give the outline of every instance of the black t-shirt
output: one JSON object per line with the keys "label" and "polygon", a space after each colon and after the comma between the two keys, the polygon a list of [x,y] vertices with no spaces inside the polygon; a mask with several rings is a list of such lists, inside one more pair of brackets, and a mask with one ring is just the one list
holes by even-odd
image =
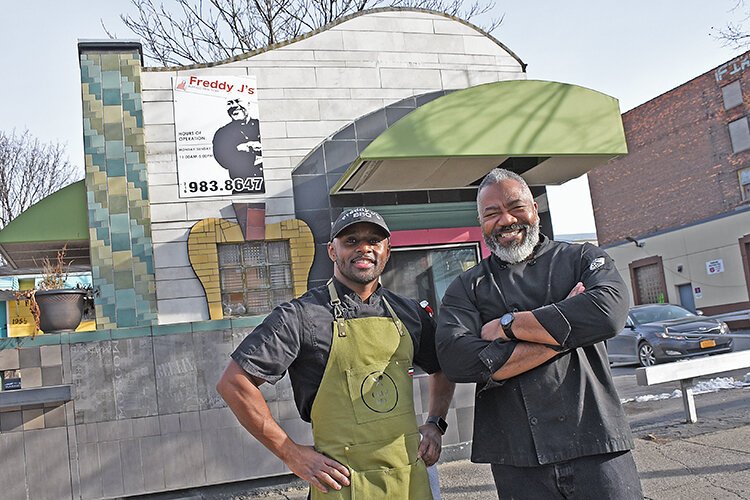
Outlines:
{"label": "black t-shirt", "polygon": [[[333,332],[333,312],[327,287],[323,286],[313,289],[296,299],[278,306],[244,339],[231,356],[247,373],[275,384],[288,370],[290,376],[296,404],[303,420],[310,422],[310,412],[328,360]],[[390,317],[382,298],[385,297],[409,332],[414,346],[414,363],[429,374],[440,370],[435,349],[435,324],[424,309],[415,301],[380,287],[366,302],[362,302],[358,295],[334,279],[335,286],[341,300],[345,319],[373,317]]]}

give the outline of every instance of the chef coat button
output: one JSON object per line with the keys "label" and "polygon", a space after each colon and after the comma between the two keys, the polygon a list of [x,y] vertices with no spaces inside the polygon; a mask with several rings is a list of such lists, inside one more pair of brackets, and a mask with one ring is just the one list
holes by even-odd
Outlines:
{"label": "chef coat button", "polygon": [[536,425],[538,421],[536,417],[531,417],[530,422],[531,425]]}
{"label": "chef coat button", "polygon": [[560,422],[564,422],[566,418],[565,416],[559,416],[558,419]]}

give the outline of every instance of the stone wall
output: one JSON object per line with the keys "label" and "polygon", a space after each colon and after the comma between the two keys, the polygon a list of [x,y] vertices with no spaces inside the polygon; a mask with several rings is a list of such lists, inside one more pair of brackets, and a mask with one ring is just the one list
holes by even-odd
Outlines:
{"label": "stone wall", "polygon": [[[229,354],[262,318],[255,317],[238,320],[207,321],[197,323],[0,339],[0,370],[20,370],[22,390],[0,392],[0,447],[3,451],[3,465],[0,474],[4,500],[52,498],[99,499],[181,489],[286,474],[287,468],[243,429],[215,391],[215,385],[228,362]],[[275,385],[261,385],[272,414],[293,440],[311,445],[310,426],[298,417],[288,377]],[[460,385],[448,416],[449,428],[443,443],[448,447],[471,439],[473,416],[473,385]],[[426,418],[428,395],[426,375],[414,377],[415,406],[420,424]]]}

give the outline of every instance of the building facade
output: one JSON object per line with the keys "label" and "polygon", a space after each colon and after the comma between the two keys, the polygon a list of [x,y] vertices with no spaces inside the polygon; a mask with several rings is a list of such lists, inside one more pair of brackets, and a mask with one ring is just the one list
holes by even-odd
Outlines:
{"label": "building facade", "polygon": [[750,104],[750,53],[745,53],[690,81],[623,114],[623,118],[629,153],[590,173],[589,181],[599,242],[614,257],[621,272],[630,282],[633,303],[670,302],[711,314],[749,309],[750,269],[750,131],[748,124]]}
{"label": "building facade", "polygon": [[[0,231],[0,251],[11,265],[29,270],[34,260],[65,245],[76,252],[76,263],[89,268],[95,289],[95,331],[17,336],[12,327],[0,342],[0,373],[11,373],[19,390],[0,391],[0,445],[10,466],[0,470],[5,498],[112,498],[287,474],[285,466],[244,431],[214,389],[232,351],[273,306],[325,282],[333,272],[326,250],[331,224],[343,209],[365,205],[382,213],[392,231],[392,259],[381,281],[392,289],[437,306],[451,279],[487,255],[476,218],[476,185],[488,171],[499,165],[522,174],[532,187],[546,233],[552,235],[545,185],[563,183],[626,151],[618,101],[600,93],[572,85],[526,80],[525,64],[505,45],[462,20],[430,11],[383,9],[350,16],[300,38],[214,64],[171,68],[144,68],[138,42],[79,42],[86,177],[35,205]],[[274,416],[295,441],[311,443],[310,427],[298,417],[288,379],[261,386]],[[474,387],[465,384],[456,391],[443,444],[460,446],[471,439]],[[418,372],[414,378],[417,419],[425,418],[428,378]],[[6,305],[9,327],[20,316],[14,303]]]}

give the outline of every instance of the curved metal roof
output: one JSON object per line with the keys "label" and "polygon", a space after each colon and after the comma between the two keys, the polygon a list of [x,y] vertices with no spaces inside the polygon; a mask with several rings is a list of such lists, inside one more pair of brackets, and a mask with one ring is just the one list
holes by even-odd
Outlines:
{"label": "curved metal roof", "polygon": [[58,250],[67,244],[67,257],[75,263],[76,268],[89,265],[89,239],[88,216],[85,185],[82,180],[67,186],[44,198],[19,215],[0,231],[0,251],[5,259],[14,269],[37,270],[46,256],[54,261]]}
{"label": "curved metal roof", "polygon": [[[577,177],[619,155],[626,154],[627,149],[618,101],[613,97],[575,85],[546,81],[512,80],[485,84],[454,92],[430,102],[408,114],[371,142],[347,170],[331,192],[374,192],[410,189],[444,189],[468,187],[473,185],[495,166],[503,166],[522,174],[530,185],[556,185]],[[523,158],[507,165],[508,158]]]}

